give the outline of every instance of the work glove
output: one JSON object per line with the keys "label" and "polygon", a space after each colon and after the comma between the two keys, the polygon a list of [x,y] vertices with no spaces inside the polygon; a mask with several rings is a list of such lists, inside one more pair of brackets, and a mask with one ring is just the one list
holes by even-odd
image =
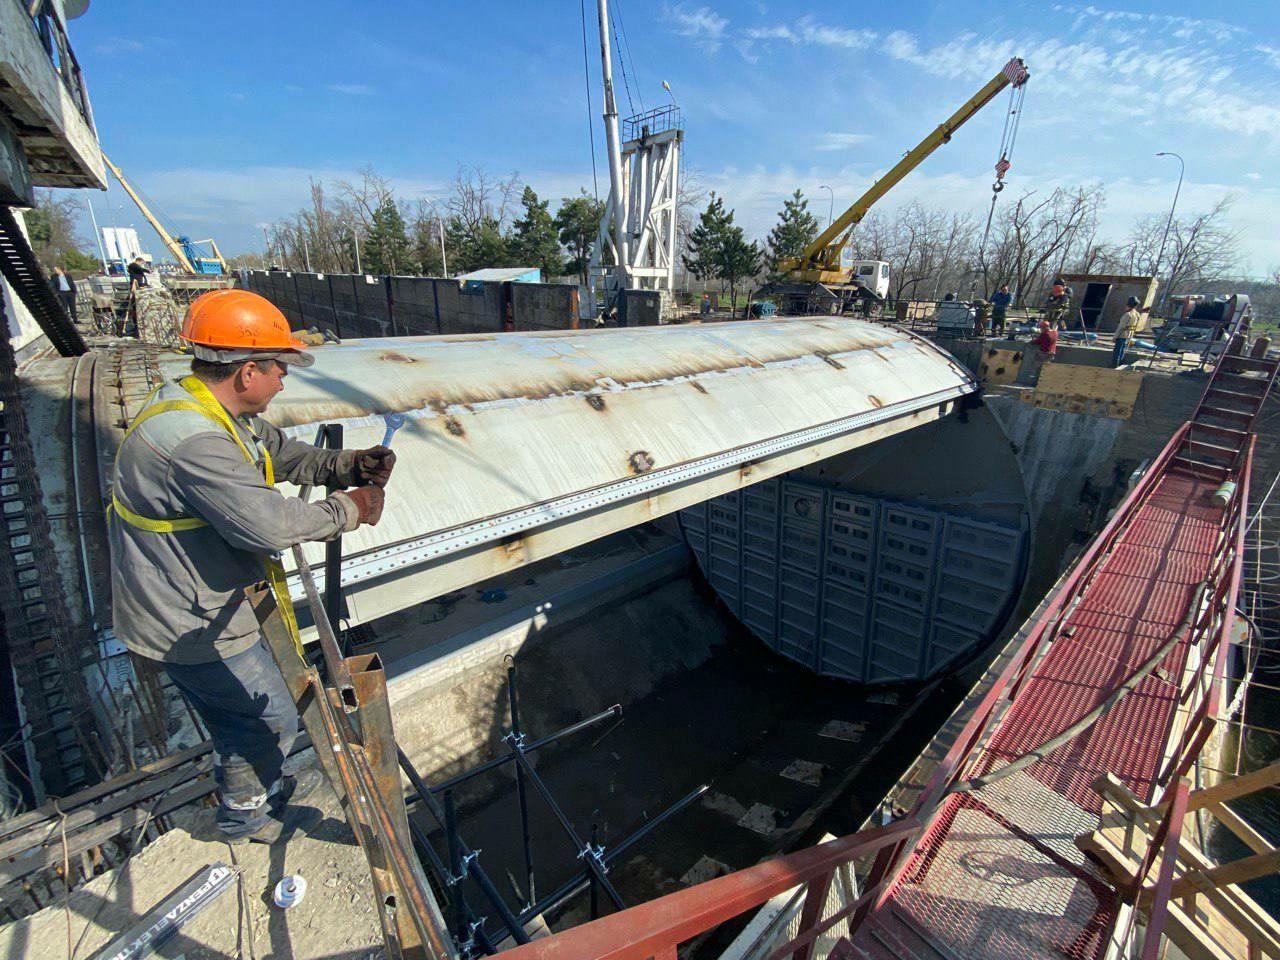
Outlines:
{"label": "work glove", "polygon": [[334,493],[331,497],[342,504],[347,516],[347,521],[343,532],[351,532],[362,524],[375,525],[379,522],[385,503],[385,493],[381,486],[365,485],[351,489]]}
{"label": "work glove", "polygon": [[355,451],[355,479],[358,484],[369,484],[379,487],[385,487],[390,477],[396,461],[396,454],[388,447],[379,445],[370,448]]}

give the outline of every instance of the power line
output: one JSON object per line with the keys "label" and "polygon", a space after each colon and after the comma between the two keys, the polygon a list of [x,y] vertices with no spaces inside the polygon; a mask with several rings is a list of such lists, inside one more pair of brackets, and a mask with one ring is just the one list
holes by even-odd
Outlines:
{"label": "power line", "polygon": [[593,187],[594,200],[599,204],[599,195],[596,153],[594,141],[594,115],[591,103],[591,89],[585,7],[585,0],[580,0],[580,12],[582,33],[584,73],[588,118],[588,127],[592,165]]}
{"label": "power line", "polygon": [[616,22],[614,16],[613,8],[610,8],[609,19],[614,39],[614,44],[618,51],[618,67],[623,79],[625,93],[628,103],[630,115],[634,116],[636,112],[628,78],[628,73],[623,45],[620,39]]}
{"label": "power line", "polygon": [[631,71],[636,87],[636,96],[639,101],[642,113],[646,109],[642,92],[642,86],[638,72],[635,67],[634,59],[632,55],[628,34],[626,29],[621,0],[615,0],[614,7],[617,11],[618,27],[622,36],[622,42],[625,46],[626,56],[631,65]]}

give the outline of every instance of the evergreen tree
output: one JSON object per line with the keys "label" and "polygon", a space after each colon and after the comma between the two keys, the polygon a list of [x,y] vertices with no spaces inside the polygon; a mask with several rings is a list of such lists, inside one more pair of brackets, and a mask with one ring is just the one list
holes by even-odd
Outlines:
{"label": "evergreen tree", "polygon": [[420,276],[443,277],[445,265],[441,251],[441,219],[437,216],[421,212],[412,224],[410,257]]}
{"label": "evergreen tree", "polygon": [[374,209],[367,237],[362,238],[363,268],[368,274],[398,274],[408,270],[411,266],[410,243],[404,220],[393,198],[388,196]]}
{"label": "evergreen tree", "polygon": [[777,271],[780,259],[791,257],[798,257],[819,234],[818,220],[807,210],[808,201],[797,188],[790,199],[786,199],[777,224],[771,231],[767,240],[768,257],[771,269]]}
{"label": "evergreen tree", "polygon": [[725,212],[723,201],[712,192],[707,209],[700,215],[698,224],[688,234],[685,253],[681,256],[685,268],[698,279],[703,280],[719,276],[719,256],[724,243],[727,229],[732,223],[732,212]]}
{"label": "evergreen tree", "polygon": [[576,273],[584,284],[588,282],[587,271],[592,250],[604,211],[604,203],[593,198],[583,189],[579,196],[562,199],[554,221],[559,241],[570,254],[570,258],[563,268],[570,273]]}
{"label": "evergreen tree", "polygon": [[733,214],[731,210],[716,259],[716,277],[729,282],[730,294],[730,303],[736,305],[736,285],[739,280],[752,278],[761,271],[763,263],[763,253],[755,241],[748,243],[745,239],[742,228],[732,225]]}
{"label": "evergreen tree", "polygon": [[563,265],[557,231],[547,201],[539,201],[535,191],[526,184],[521,200],[525,216],[515,221],[509,246],[510,256],[520,262],[515,265],[537,267],[541,269],[544,278],[560,275]]}
{"label": "evergreen tree", "polygon": [[483,217],[471,225],[456,216],[450,218],[446,225],[446,246],[455,259],[450,261],[450,273],[454,275],[479,269],[514,265],[509,254],[507,237],[503,236],[499,222],[491,216]]}

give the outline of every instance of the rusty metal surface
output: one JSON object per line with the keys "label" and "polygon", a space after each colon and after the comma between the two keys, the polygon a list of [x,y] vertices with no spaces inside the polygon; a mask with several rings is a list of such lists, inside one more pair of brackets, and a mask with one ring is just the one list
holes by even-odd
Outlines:
{"label": "rusty metal surface", "polygon": [[[706,326],[363,340],[316,348],[316,366],[293,372],[268,417],[300,439],[310,440],[318,423],[341,422],[350,449],[375,445],[386,432],[385,414],[404,414],[407,422],[393,435],[398,464],[381,524],[345,537],[344,580],[356,622],[430,596],[773,475],[777,472],[936,418],[956,398],[974,389],[973,381],[948,355],[926,342],[890,328],[843,318]],[[167,377],[182,373],[186,360],[176,355],[161,363]],[[400,584],[393,594],[371,595],[378,580]],[[544,533],[574,524],[577,529],[554,537]],[[314,546],[308,556],[317,564],[322,548]],[[403,580],[423,574],[409,591]]]}
{"label": "rusty metal surface", "polygon": [[[381,442],[389,413],[406,417],[391,441],[399,459],[382,522],[344,538],[343,580],[353,625],[713,497],[945,416],[976,384],[947,353],[895,328],[836,318],[698,326],[359,340],[315,348],[315,367],[293,371],[267,417],[309,443],[319,422],[341,422],[349,449]],[[99,366],[92,387],[98,466],[104,489],[123,424],[134,415],[155,381],[187,373],[189,358],[148,345],[115,343]],[[30,399],[62,412],[67,399],[53,388]],[[322,544],[306,547],[322,590]],[[290,579],[294,601],[305,600],[296,572]],[[52,369],[41,374],[52,385],[65,379]],[[67,361],[41,360],[54,368]]]}

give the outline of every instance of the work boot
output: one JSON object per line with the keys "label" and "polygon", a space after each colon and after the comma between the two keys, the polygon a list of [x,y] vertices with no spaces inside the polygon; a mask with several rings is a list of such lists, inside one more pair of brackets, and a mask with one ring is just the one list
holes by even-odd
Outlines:
{"label": "work boot", "polygon": [[297,775],[287,775],[281,778],[281,786],[270,799],[273,812],[279,810],[292,801],[302,801],[312,794],[323,782],[323,775],[313,767],[307,767],[298,771]]}
{"label": "work boot", "polygon": [[322,821],[324,815],[318,808],[293,804],[289,804],[270,815],[266,823],[255,831],[250,833],[227,837],[226,842],[233,844],[256,843],[273,844],[283,839],[291,839],[300,835],[304,836]]}

